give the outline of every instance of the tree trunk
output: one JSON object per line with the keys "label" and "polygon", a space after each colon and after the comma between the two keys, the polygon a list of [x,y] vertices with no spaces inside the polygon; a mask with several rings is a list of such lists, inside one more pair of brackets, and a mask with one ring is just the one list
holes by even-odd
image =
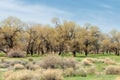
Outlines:
{"label": "tree trunk", "polygon": [[87,56],[88,55],[88,51],[86,47],[85,52],[85,56]]}
{"label": "tree trunk", "polygon": [[59,55],[63,54],[61,53],[63,52],[59,51]]}
{"label": "tree trunk", "polygon": [[76,51],[73,51],[72,53],[75,58],[76,56]]}

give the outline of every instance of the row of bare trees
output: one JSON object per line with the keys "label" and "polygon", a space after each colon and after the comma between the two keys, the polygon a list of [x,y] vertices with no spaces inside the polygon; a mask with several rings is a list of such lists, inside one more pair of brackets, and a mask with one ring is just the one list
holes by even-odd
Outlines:
{"label": "row of bare trees", "polygon": [[70,21],[64,21],[60,22],[60,20],[54,18],[52,22],[54,23],[54,26],[37,24],[29,24],[25,23],[19,19],[15,17],[10,17],[0,22],[0,51],[2,51],[6,53],[11,49],[15,48],[19,48],[22,50],[26,51],[27,54],[32,54],[30,55],[36,54],[40,54],[53,53],[51,52],[57,53],[60,55],[64,53],[71,52],[72,52],[73,56],[76,56],[76,53],[83,53],[87,56],[90,53],[98,54],[101,53],[115,53],[115,55],[119,55],[120,45],[120,32],[113,30],[110,33],[106,34],[102,33],[97,26],[94,26],[89,24],[85,24],[84,27],[82,27],[74,22]]}

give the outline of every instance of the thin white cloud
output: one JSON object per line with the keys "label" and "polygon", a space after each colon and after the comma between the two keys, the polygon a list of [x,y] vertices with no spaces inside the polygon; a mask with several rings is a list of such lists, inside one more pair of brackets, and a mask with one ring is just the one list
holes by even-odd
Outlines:
{"label": "thin white cloud", "polygon": [[15,16],[20,18],[26,21],[37,22],[46,23],[50,23],[51,19],[55,17],[64,18],[70,18],[68,17],[74,15],[66,11],[64,11],[59,9],[44,5],[40,4],[42,5],[35,5],[25,4],[21,4],[23,3],[22,0],[1,0],[0,3],[0,12],[1,16],[0,17],[5,18],[9,16]]}
{"label": "thin white cloud", "polygon": [[101,5],[100,6],[107,9],[112,9],[114,8],[110,5],[106,4],[103,4]]}

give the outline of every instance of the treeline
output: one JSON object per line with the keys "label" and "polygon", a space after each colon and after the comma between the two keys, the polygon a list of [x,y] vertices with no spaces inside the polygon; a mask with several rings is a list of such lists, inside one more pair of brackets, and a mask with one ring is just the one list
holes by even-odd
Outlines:
{"label": "treeline", "polygon": [[120,45],[120,32],[113,30],[108,34],[106,34],[102,33],[98,27],[89,24],[85,24],[83,28],[83,25],[82,27],[74,22],[70,21],[61,21],[58,19],[54,18],[52,21],[54,24],[54,26],[37,24],[29,24],[25,23],[19,19],[15,17],[10,17],[0,22],[0,50],[6,53],[6,55],[9,51],[9,50],[18,48],[23,51],[26,51],[27,54],[32,54],[30,55],[37,54],[38,54],[57,53],[60,55],[64,53],[71,52],[72,52],[73,56],[76,56],[76,53],[82,53],[86,55],[86,56],[89,54],[110,53],[115,53],[115,55],[119,55]]}

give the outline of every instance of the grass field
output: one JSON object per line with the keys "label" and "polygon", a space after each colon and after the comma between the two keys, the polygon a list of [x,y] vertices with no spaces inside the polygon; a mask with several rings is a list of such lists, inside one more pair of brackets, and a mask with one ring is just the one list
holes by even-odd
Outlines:
{"label": "grass field", "polygon": [[[64,80],[115,80],[116,77],[120,76],[120,75],[108,75],[100,74],[98,75],[92,74],[88,75],[86,76],[88,77],[77,77],[79,76],[75,77],[77,76],[71,77],[65,77]],[[113,60],[118,63],[120,63],[120,56],[116,56],[113,54],[97,54],[99,55],[93,54],[89,55],[86,57],[82,54],[77,54],[79,55],[75,58],[77,61],[81,61],[85,58],[94,58],[98,59],[103,58],[109,58]],[[35,59],[33,60],[38,61],[42,59],[42,57],[40,56],[34,55],[33,57],[21,58],[10,58],[6,57],[2,54],[0,54],[1,58],[0,56],[0,59],[4,59],[8,61],[17,60],[21,60],[26,61],[30,58]],[[103,63],[95,63],[96,67],[96,70],[100,72],[102,71],[103,67],[109,66],[107,64]],[[0,80],[4,80],[2,79],[4,72],[7,70],[2,69],[0,69]],[[67,55],[62,55],[62,57],[70,57],[73,55],[69,54],[65,54]]]}

